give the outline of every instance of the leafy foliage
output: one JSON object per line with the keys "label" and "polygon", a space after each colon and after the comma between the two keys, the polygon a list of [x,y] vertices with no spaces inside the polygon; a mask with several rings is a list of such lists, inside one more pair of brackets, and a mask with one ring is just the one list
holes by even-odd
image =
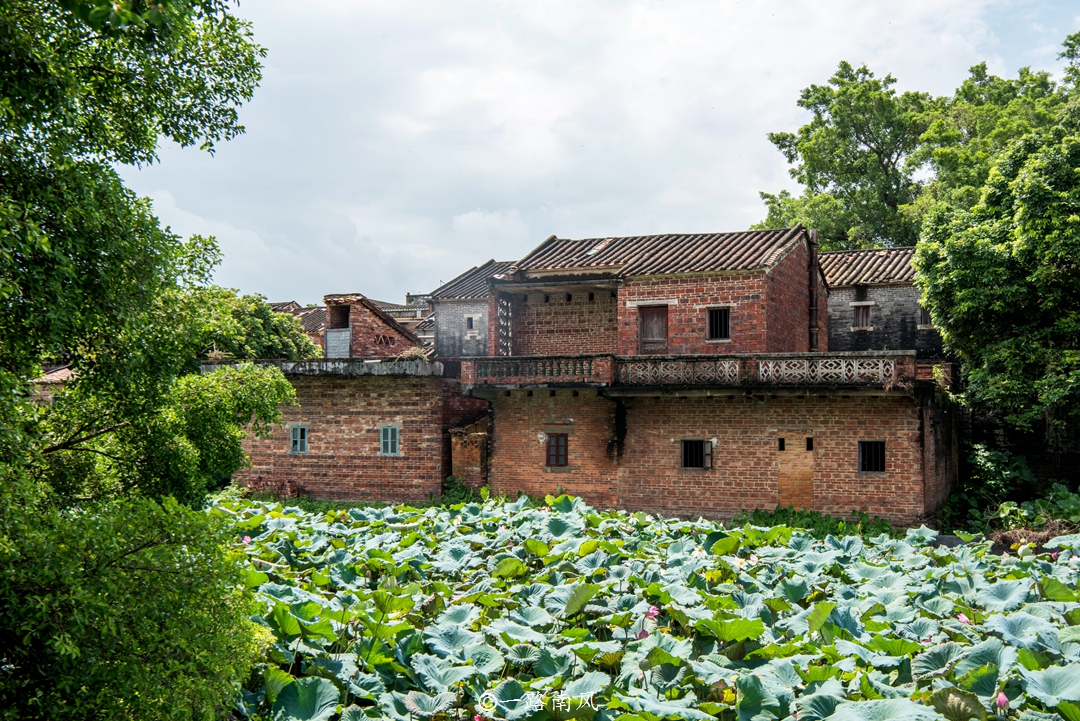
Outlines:
{"label": "leafy foliage", "polygon": [[127,499],[63,510],[40,495],[5,487],[0,502],[0,719],[190,719],[212,713],[238,686],[267,636],[248,620],[250,598],[242,593],[242,572],[220,521],[166,499],[162,505],[147,499]]}
{"label": "leafy foliage", "polygon": [[802,530],[817,539],[822,540],[828,536],[858,535],[864,538],[874,537],[884,534],[896,537],[902,537],[902,532],[897,529],[887,520],[858,511],[853,511],[847,520],[816,511],[778,506],[771,512],[758,509],[751,512],[741,510],[732,520],[733,525],[742,525],[748,523],[755,526],[786,526]]}
{"label": "leafy foliage", "polygon": [[250,563],[247,578],[262,606],[255,619],[275,635],[265,668],[245,688],[240,708],[251,719],[268,719],[281,708],[270,699],[296,684],[334,685],[343,718],[500,718],[668,719],[772,721],[786,718],[879,721],[898,718],[964,720],[1018,714],[1033,720],[1071,711],[1071,680],[1080,668],[1080,537],[1060,537],[1055,556],[998,557],[985,541],[950,549],[932,547],[935,531],[910,529],[904,538],[814,537],[789,527],[725,529],[714,523],[677,521],[617,511],[597,512],[578,499],[549,496],[539,507],[527,498],[459,504],[448,509],[355,509],[312,515],[280,505],[222,499],[209,512],[230,520]]}
{"label": "leafy foliage", "polygon": [[932,316],[948,347],[963,359],[969,399],[995,409],[1003,418],[1024,429],[1046,420],[1052,430],[1080,419],[1080,277],[1074,262],[1080,254],[1080,224],[1076,210],[1080,197],[1080,135],[1071,121],[1042,136],[1030,135],[1012,146],[993,169],[980,201],[971,211],[936,210],[926,221],[923,240],[916,251],[917,280]]}
{"label": "leafy foliage", "polygon": [[218,288],[204,290],[211,316],[204,348],[212,348],[213,357],[231,359],[285,359],[296,360],[321,356],[321,348],[304,333],[299,320],[292,314],[275,312],[262,295],[238,295],[235,291]]}

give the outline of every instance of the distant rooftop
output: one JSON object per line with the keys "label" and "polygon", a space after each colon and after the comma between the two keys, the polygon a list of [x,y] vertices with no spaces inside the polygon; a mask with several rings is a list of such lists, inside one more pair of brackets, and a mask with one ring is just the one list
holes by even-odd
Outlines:
{"label": "distant rooftop", "polygon": [[830,287],[839,287],[860,285],[910,284],[914,282],[915,271],[911,263],[915,248],[911,247],[822,252],[819,257],[820,266]]}
{"label": "distant rooftop", "polygon": [[488,292],[487,282],[489,278],[505,273],[516,262],[512,261],[496,261],[492,259],[481,265],[473,267],[441,286],[431,293],[431,298],[437,300],[458,300],[482,298],[487,296]]}

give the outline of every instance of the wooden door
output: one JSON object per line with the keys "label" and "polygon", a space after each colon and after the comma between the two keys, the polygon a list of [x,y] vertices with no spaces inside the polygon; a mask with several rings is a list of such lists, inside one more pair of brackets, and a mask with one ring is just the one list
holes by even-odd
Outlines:
{"label": "wooden door", "polygon": [[668,345],[668,306],[649,306],[647,307],[639,307],[640,327],[640,352],[645,353],[666,353]]}
{"label": "wooden door", "polygon": [[778,488],[778,505],[785,508],[792,506],[796,509],[804,508],[810,510],[814,508],[813,486],[814,466],[813,438],[804,432],[781,433],[777,439],[777,451],[779,463]]}

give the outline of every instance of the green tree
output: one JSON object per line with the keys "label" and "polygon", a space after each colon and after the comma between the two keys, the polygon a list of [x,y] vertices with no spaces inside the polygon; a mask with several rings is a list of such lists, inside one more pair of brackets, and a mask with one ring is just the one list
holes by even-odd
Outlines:
{"label": "green tree", "polygon": [[826,248],[842,248],[914,244],[919,227],[900,210],[918,197],[919,187],[913,177],[912,158],[927,127],[934,101],[928,94],[913,92],[897,94],[893,87],[896,81],[890,74],[879,80],[865,65],[857,69],[842,61],[827,85],[812,85],[802,91],[797,105],[812,112],[812,120],[794,133],[769,133],[769,138],[792,166],[789,174],[806,189],[800,198],[763,195],[770,208],[766,224],[774,227],[805,219],[815,224],[824,220],[820,235]]}
{"label": "green tree", "polygon": [[917,280],[932,316],[948,347],[962,358],[971,401],[985,404],[1021,429],[1046,421],[1052,430],[1080,419],[1080,277],[1075,260],[1080,256],[1080,165],[1080,107],[1073,103],[1062,124],[1041,133],[1031,133],[1009,147],[992,168],[977,204],[970,211],[939,205],[927,219],[915,259]]}
{"label": "green tree", "polygon": [[321,348],[305,334],[298,318],[290,313],[276,313],[262,295],[239,295],[236,291],[212,287],[206,300],[213,310],[208,330],[209,340],[208,346],[216,357],[242,359],[285,359],[296,360],[321,356]]}

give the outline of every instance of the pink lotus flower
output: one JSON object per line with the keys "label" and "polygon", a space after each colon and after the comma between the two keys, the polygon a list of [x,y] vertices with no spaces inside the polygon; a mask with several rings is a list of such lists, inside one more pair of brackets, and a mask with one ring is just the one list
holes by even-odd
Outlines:
{"label": "pink lotus flower", "polygon": [[1008,709],[1009,705],[1009,700],[1002,690],[998,695],[996,701],[996,706],[1003,711]]}
{"label": "pink lotus flower", "polygon": [[511,541],[509,541],[508,544],[509,547],[512,547],[516,545],[515,542]]}
{"label": "pink lotus flower", "polygon": [[477,714],[478,715],[474,715],[474,720],[472,721],[483,721],[483,717]]}
{"label": "pink lotus flower", "polygon": [[959,613],[957,618],[961,624],[971,624],[971,620],[963,613]]}
{"label": "pink lotus flower", "polygon": [[646,630],[643,629],[643,630],[638,633],[636,637],[639,640],[647,638],[649,634]]}
{"label": "pink lotus flower", "polygon": [[649,618],[655,618],[659,616],[659,609],[655,606],[650,606],[650,608],[645,612],[645,616]]}
{"label": "pink lotus flower", "polygon": [[251,537],[245,535],[242,540],[244,544],[250,544],[251,542]]}

